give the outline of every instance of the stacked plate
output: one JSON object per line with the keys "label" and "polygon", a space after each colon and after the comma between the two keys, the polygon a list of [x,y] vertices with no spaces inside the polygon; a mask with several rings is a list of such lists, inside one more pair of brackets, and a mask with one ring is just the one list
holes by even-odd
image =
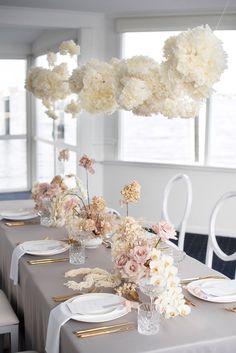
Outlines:
{"label": "stacked plate", "polygon": [[32,255],[41,256],[45,256],[59,254],[64,252],[68,250],[70,246],[70,245],[61,241],[53,240],[37,240],[33,241],[27,241],[19,245],[19,246],[24,252],[25,253]]}
{"label": "stacked plate", "polygon": [[71,299],[66,303],[69,310],[77,316],[73,316],[74,320],[86,322],[104,322],[116,319],[125,315],[129,312],[127,307],[123,298],[117,295],[108,293],[88,293]]}
{"label": "stacked plate", "polygon": [[204,279],[198,280],[192,282],[187,285],[187,290],[193,295],[198,298],[211,302],[221,303],[236,302],[236,280],[224,279]]}
{"label": "stacked plate", "polygon": [[0,215],[0,219],[12,220],[16,221],[32,219],[37,217],[39,216],[35,213],[34,209],[24,209],[26,210],[21,210],[11,211],[1,212]]}

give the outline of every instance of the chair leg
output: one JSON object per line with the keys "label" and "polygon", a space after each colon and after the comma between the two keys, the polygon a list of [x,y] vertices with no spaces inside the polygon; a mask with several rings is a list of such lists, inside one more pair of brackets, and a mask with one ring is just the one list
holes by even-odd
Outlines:
{"label": "chair leg", "polygon": [[11,332],[10,331],[11,337],[11,353],[15,353],[18,352],[18,348],[19,334],[19,326],[17,325],[12,325]]}
{"label": "chair leg", "polygon": [[0,353],[3,353],[4,349],[4,334],[0,334]]}

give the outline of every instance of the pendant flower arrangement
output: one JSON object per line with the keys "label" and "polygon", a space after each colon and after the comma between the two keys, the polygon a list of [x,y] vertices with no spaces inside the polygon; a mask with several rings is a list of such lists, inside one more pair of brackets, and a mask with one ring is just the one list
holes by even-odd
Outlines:
{"label": "pendant flower arrangement", "polygon": [[[178,117],[186,118],[194,117],[198,114],[202,101],[210,96],[213,90],[213,85],[219,80],[221,75],[227,66],[226,54],[223,49],[221,41],[217,38],[209,26],[205,25],[194,28],[166,40],[163,50],[164,59],[160,64],[146,56],[135,56],[129,59],[113,59],[108,63],[93,59],[69,73],[66,64],[55,65],[55,53],[48,54],[49,69],[37,67],[31,69],[26,80],[26,89],[33,93],[37,98],[41,99],[47,109],[45,114],[54,119],[58,118],[54,108],[56,101],[64,99],[72,94],[76,97],[66,106],[65,111],[70,113],[74,116],[84,110],[92,114],[97,114],[101,113],[110,114],[119,109],[130,111],[137,115],[149,116],[160,113],[169,118]],[[60,49],[61,54],[79,55],[81,49],[72,41],[62,42]]]}

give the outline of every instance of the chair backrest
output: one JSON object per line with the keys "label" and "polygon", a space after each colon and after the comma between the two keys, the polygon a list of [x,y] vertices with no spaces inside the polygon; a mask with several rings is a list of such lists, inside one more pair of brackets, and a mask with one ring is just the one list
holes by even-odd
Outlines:
{"label": "chair backrest", "polygon": [[187,223],[188,218],[190,214],[192,202],[192,184],[190,178],[185,174],[178,174],[174,176],[168,181],[168,182],[164,190],[163,204],[162,206],[161,219],[165,220],[170,223],[172,223],[169,218],[168,211],[168,201],[171,190],[175,182],[182,180],[185,182],[186,186],[187,194],[186,192],[185,206],[183,215],[178,225],[175,225],[176,230],[179,232],[178,242],[178,246],[182,251],[184,247],[184,245],[185,235]]}
{"label": "chair backrest", "polygon": [[[216,218],[220,208],[224,202],[228,199],[235,197],[236,197],[236,191],[229,191],[231,192],[224,193],[219,199],[214,206],[210,217],[209,226],[209,234],[207,247],[206,260],[206,265],[210,267],[212,267],[213,257],[213,253],[215,253],[221,260],[226,261],[235,261],[236,259],[236,252],[230,255],[225,254],[219,246],[216,238],[215,229]],[[235,279],[236,277],[236,271],[235,273]]]}

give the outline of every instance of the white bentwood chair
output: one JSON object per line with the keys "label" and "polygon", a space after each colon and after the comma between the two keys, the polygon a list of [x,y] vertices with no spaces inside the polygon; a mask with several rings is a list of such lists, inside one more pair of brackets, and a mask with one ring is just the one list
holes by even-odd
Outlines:
{"label": "white bentwood chair", "polygon": [[186,231],[187,221],[189,217],[191,209],[192,203],[192,184],[190,178],[185,174],[178,174],[174,176],[168,181],[168,182],[164,190],[163,204],[162,206],[161,219],[166,221],[170,223],[172,223],[169,218],[168,209],[168,202],[169,196],[173,186],[177,181],[181,181],[182,180],[186,185],[186,195],[184,212],[182,218],[177,226],[175,224],[175,229],[179,232],[178,241],[178,246],[180,250],[183,250],[184,248],[185,235]]}
{"label": "white bentwood chair", "polygon": [[[213,208],[210,218],[209,225],[209,235],[207,247],[206,260],[206,264],[207,266],[212,268],[213,258],[213,253],[215,253],[221,260],[226,261],[235,261],[236,259],[236,252],[230,255],[225,254],[219,246],[216,238],[215,229],[216,218],[218,214],[220,208],[225,201],[231,198],[236,197],[236,191],[231,191],[223,194],[218,200]],[[235,279],[236,277],[236,270],[235,272]]]}
{"label": "white bentwood chair", "polygon": [[[5,334],[10,334],[11,349],[11,353],[14,353],[18,351],[18,331],[19,321],[10,304],[8,301],[6,296],[2,290],[0,290],[0,327],[1,345],[3,346],[3,341],[2,336]],[[2,348],[4,347],[0,347],[0,351],[4,349]]]}

